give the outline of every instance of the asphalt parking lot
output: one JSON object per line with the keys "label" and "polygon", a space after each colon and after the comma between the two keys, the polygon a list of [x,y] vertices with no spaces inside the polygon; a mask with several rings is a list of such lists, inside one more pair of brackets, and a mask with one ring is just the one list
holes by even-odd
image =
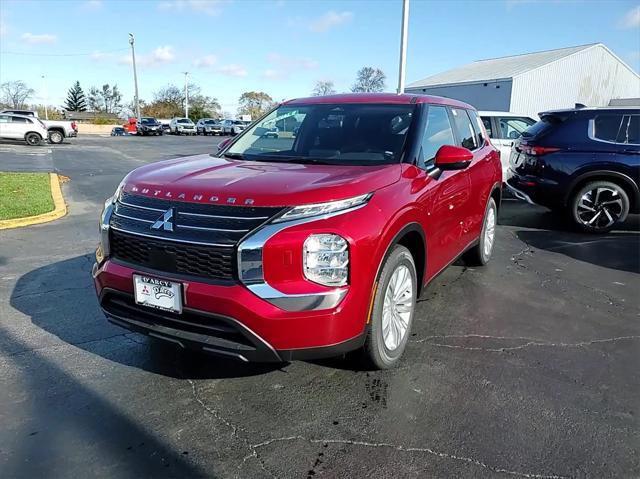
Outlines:
{"label": "asphalt parking lot", "polygon": [[467,268],[457,262],[429,286],[420,301],[413,335],[400,369],[381,372],[362,371],[350,358],[278,365],[247,365],[189,353],[110,325],[98,309],[90,274],[97,237],[97,219],[102,203],[129,170],[151,161],[213,151],[220,137],[81,137],[64,144],[32,148],[18,144],[0,143],[0,170],[55,171],[71,178],[63,187],[70,214],[54,223],[0,232],[0,475],[4,477],[334,477],[639,477],[640,471],[640,222],[637,216],[606,236],[588,236],[569,231],[548,211],[509,199],[503,201],[494,258],[486,268]]}

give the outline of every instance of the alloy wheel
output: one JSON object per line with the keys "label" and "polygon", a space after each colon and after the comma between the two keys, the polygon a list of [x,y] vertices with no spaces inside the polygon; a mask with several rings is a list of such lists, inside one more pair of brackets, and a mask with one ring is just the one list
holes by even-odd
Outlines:
{"label": "alloy wheel", "polygon": [[623,213],[624,209],[623,201],[619,193],[615,188],[603,187],[596,187],[584,193],[580,198],[577,204],[577,217],[582,224],[588,228],[599,230],[608,228],[618,221]]}
{"label": "alloy wheel", "polygon": [[485,227],[483,246],[483,252],[485,257],[490,257],[492,252],[493,244],[494,246],[496,223],[496,210],[492,205],[487,212]]}
{"label": "alloy wheel", "polygon": [[386,289],[384,298],[382,316],[382,330],[384,343],[387,349],[391,351],[395,350],[402,342],[408,330],[411,315],[413,306],[413,298],[414,286],[413,277],[407,266],[401,264],[394,271]]}

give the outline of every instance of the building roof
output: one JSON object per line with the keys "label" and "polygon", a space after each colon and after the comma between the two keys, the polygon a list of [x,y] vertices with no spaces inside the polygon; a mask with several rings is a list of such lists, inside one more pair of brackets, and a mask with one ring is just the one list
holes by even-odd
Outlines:
{"label": "building roof", "polygon": [[284,104],[289,105],[322,104],[357,104],[361,103],[382,104],[409,104],[422,103],[443,104],[465,108],[474,108],[467,104],[457,100],[443,97],[420,94],[407,93],[403,94],[387,93],[346,93],[340,94],[293,99],[284,102]]}
{"label": "building roof", "polygon": [[509,79],[521,74],[595,46],[603,46],[602,44],[596,43],[572,47],[497,58],[481,60],[431,76],[409,84],[407,88],[418,88],[449,84],[470,83],[485,81],[493,81],[503,79]]}

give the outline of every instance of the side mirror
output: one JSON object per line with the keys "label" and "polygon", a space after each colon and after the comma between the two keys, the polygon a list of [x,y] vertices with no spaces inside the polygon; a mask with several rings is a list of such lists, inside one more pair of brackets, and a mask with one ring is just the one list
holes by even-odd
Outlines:
{"label": "side mirror", "polygon": [[459,170],[467,168],[473,159],[473,155],[471,151],[463,147],[448,145],[444,145],[437,151],[435,159],[435,166],[443,171],[450,170]]}
{"label": "side mirror", "polygon": [[231,138],[227,138],[218,144],[218,153],[225,149],[227,145],[231,142],[232,139]]}

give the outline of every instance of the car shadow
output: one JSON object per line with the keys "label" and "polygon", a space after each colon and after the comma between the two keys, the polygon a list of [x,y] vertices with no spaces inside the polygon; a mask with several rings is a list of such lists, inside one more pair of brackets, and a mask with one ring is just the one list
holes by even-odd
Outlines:
{"label": "car shadow", "polygon": [[181,379],[217,379],[256,376],[283,368],[288,363],[246,363],[216,356],[182,349],[173,344],[120,328],[109,323],[99,307],[91,277],[92,255],[83,255],[44,266],[29,272],[19,278],[11,294],[10,301],[11,306],[29,317],[33,324],[69,344],[114,362],[169,377]]}
{"label": "car shadow", "polygon": [[640,215],[629,215],[625,222],[616,226],[615,230],[609,233],[599,235],[582,233],[575,228],[560,214],[554,213],[540,206],[528,205],[518,201],[504,201],[498,224],[524,229],[517,230],[515,234],[519,239],[534,248],[560,253],[580,261],[611,269],[635,273],[640,273]]}

